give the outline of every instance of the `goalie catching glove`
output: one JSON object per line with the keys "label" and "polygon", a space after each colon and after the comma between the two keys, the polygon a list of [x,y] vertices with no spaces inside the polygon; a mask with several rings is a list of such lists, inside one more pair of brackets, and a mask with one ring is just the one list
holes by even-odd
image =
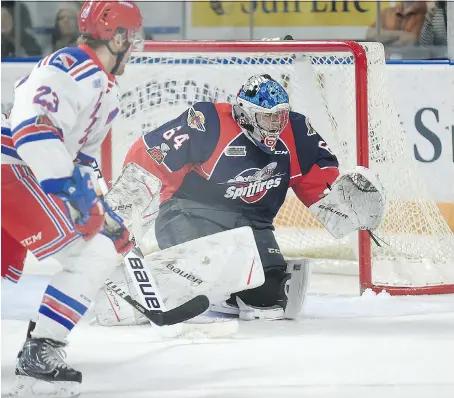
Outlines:
{"label": "goalie catching glove", "polygon": [[371,231],[377,228],[383,219],[386,208],[386,198],[384,189],[377,175],[370,170],[364,167],[356,167],[353,171],[344,173],[340,175],[328,190],[325,196],[317,202],[310,206],[310,210],[333,237],[340,239],[357,230],[367,230]]}

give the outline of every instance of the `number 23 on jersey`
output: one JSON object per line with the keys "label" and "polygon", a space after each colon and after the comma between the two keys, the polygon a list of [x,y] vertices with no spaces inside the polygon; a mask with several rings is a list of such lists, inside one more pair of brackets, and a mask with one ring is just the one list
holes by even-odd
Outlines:
{"label": "number 23 on jersey", "polygon": [[33,103],[40,105],[45,108],[50,112],[55,113],[58,111],[59,101],[57,94],[53,92],[51,88],[47,86],[42,86],[38,88],[38,89],[36,94],[33,99]]}

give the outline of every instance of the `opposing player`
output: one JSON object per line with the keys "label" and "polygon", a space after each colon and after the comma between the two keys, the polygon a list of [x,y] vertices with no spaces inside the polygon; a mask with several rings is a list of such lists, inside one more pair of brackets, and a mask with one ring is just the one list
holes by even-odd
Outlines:
{"label": "opposing player", "polygon": [[[236,104],[199,102],[195,104],[180,116],[137,140],[127,154],[123,178],[132,180],[135,168],[137,174],[149,173],[163,182],[161,192],[152,192],[160,201],[159,213],[155,223],[155,234],[159,247],[163,249],[207,235],[244,226],[252,227],[265,273],[265,283],[257,288],[234,293],[226,302],[216,308],[221,311],[240,314],[245,318],[280,319],[284,317],[287,303],[286,285],[290,278],[286,263],[273,234],[273,220],[285,200],[288,189],[292,188],[301,202],[310,209],[331,234],[338,239],[355,230],[376,228],[383,215],[385,200],[382,186],[371,171],[362,167],[340,176],[336,157],[323,139],[313,128],[306,116],[290,110],[289,98],[284,88],[268,75],[255,75],[248,79],[237,94]],[[143,215],[147,216],[152,205],[146,198],[135,197],[136,206],[141,207]],[[137,186],[144,183],[137,176]],[[123,196],[125,205],[129,193]]]}
{"label": "opposing player", "polygon": [[[95,190],[92,165],[111,124],[119,110],[114,75],[121,75],[133,47],[141,44],[142,17],[139,9],[133,2],[89,1],[83,5],[79,16],[80,46],[62,49],[42,59],[31,72],[16,84],[14,104],[10,116],[11,126],[2,125],[2,238],[17,242],[15,246],[29,249],[39,260],[53,255],[61,264],[63,269],[53,276],[44,294],[36,322],[31,322],[24,345],[18,356],[16,371],[18,382],[15,394],[32,395],[32,386],[38,381],[50,382],[62,389],[56,394],[76,395],[82,379],[82,374],[65,363],[63,351],[68,335],[87,310],[95,294],[115,265],[117,254],[129,250],[132,245],[122,219],[113,212]],[[20,276],[23,253],[16,258],[10,256],[4,261],[12,261],[14,266],[1,274]]]}

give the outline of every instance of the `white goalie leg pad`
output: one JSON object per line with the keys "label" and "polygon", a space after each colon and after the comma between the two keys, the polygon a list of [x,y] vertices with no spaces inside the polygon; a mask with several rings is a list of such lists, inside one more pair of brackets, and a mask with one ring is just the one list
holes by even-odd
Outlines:
{"label": "white goalie leg pad", "polygon": [[[141,258],[131,255],[131,262],[125,265],[131,268],[113,280],[117,283],[123,283],[132,297],[151,310],[168,310],[178,306],[199,294],[206,294],[210,300],[217,301],[224,300],[231,293],[254,288],[264,283],[263,268],[253,234],[252,229],[247,226],[190,241]],[[238,328],[237,321],[199,317],[182,324],[159,328],[159,332],[163,337],[187,336],[194,332],[209,337],[222,337],[235,333]],[[105,294],[101,292],[95,306],[95,310],[98,322],[107,326],[147,323],[139,314],[128,309],[120,312],[115,307],[115,312]],[[129,261],[127,255],[124,261]],[[119,314],[120,320],[116,319]]]}
{"label": "white goalie leg pad", "polygon": [[[95,300],[94,313],[95,311],[96,321],[103,326],[122,326],[141,325],[149,323],[148,319],[143,316],[140,312],[136,311],[133,307],[118,296],[113,291],[104,286],[98,293]],[[110,278],[113,282],[131,295],[137,301],[137,292],[131,287],[125,272],[124,264],[117,266]]]}
{"label": "white goalie leg pad", "polygon": [[[133,250],[125,256],[125,273],[130,292],[137,292],[133,296],[135,300],[139,301],[142,305],[151,310],[155,310],[168,311],[169,298],[164,296],[161,288],[156,281],[152,268],[150,261],[138,255]],[[157,327],[152,324],[152,326],[160,336],[170,338],[183,336],[188,339],[193,336],[198,337],[202,336],[212,338],[224,337],[236,333],[238,329],[238,322],[234,320],[210,318],[202,315],[197,317],[176,325]],[[179,305],[186,301],[184,300],[178,300]],[[139,322],[142,317],[137,317]]]}
{"label": "white goalie leg pad", "polygon": [[311,211],[332,236],[338,239],[346,236],[352,232],[359,229],[366,230],[373,230],[377,228],[383,219],[386,208],[386,198],[385,191],[377,175],[367,168],[358,166],[351,172],[344,173],[337,178],[330,190],[324,197],[310,207]]}
{"label": "white goalie leg pad", "polygon": [[296,319],[302,312],[307,294],[307,291],[309,284],[311,272],[311,261],[307,259],[301,259],[299,260],[287,260],[287,272],[291,274],[291,279],[287,282],[286,291],[288,299],[286,308],[284,314],[284,319]]}
{"label": "white goalie leg pad", "polygon": [[132,221],[132,208],[134,205],[141,217],[141,228],[147,230],[153,225],[158,213],[162,183],[159,179],[141,167],[134,163],[130,163],[124,169],[109,191],[105,196],[105,200],[112,210],[122,217],[126,226],[130,228]]}
{"label": "white goalie leg pad", "polygon": [[145,258],[153,273],[167,307],[173,308],[199,294],[204,294],[213,302],[222,301],[232,293],[257,287],[263,284],[264,280],[263,268],[251,227],[242,227],[196,239],[149,255]]}

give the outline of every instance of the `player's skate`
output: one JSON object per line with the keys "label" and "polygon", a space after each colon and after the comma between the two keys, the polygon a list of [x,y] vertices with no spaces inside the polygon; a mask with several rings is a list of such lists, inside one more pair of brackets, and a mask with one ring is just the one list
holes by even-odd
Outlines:
{"label": "player's skate", "polygon": [[75,370],[68,366],[64,359],[66,355],[63,349],[66,343],[46,338],[31,338],[29,335],[22,349],[19,353],[15,372],[16,376],[16,383],[15,387],[9,397],[31,397],[37,395],[49,395],[53,397],[75,397],[79,396],[82,377],[81,372]]}

